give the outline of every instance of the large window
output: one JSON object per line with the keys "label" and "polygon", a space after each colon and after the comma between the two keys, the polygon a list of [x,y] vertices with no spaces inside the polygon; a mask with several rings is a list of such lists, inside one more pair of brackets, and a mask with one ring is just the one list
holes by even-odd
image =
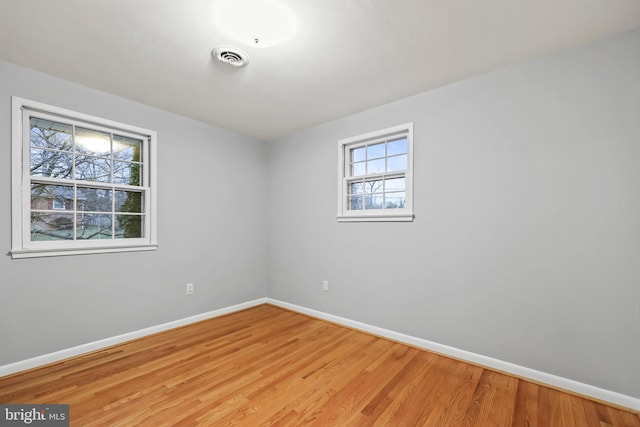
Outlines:
{"label": "large window", "polygon": [[339,140],[339,180],[338,221],[412,221],[414,217],[412,202],[412,171],[413,123],[402,125],[346,139]]}
{"label": "large window", "polygon": [[13,96],[12,139],[12,258],[122,251],[151,250],[156,248],[155,199],[155,132],[19,98]]}

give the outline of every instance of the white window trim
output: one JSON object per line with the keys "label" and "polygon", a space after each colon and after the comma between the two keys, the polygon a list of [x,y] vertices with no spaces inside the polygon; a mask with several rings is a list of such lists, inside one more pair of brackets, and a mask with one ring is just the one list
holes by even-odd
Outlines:
{"label": "white window trim", "polygon": [[[157,173],[156,169],[157,159],[157,133],[154,131],[101,118],[34,101],[12,96],[12,174],[12,244],[10,253],[13,259],[68,255],[157,250],[158,245],[157,240]],[[148,188],[145,199],[145,223],[145,238],[135,239],[70,241],[60,241],[55,244],[43,245],[31,241],[29,237],[30,223],[30,170],[24,168],[25,156],[29,156],[29,144],[24,144],[23,135],[29,124],[24,122],[22,111],[26,109],[44,114],[52,114],[65,119],[93,124],[133,134],[148,141],[145,166],[148,170],[145,184]]]}
{"label": "white window trim", "polygon": [[[404,124],[344,139],[338,141],[338,205],[337,222],[408,222],[413,221],[415,217],[413,209],[413,121]],[[407,167],[405,179],[406,186],[405,195],[405,208],[392,209],[352,210],[347,209],[347,182],[349,177],[347,172],[348,154],[350,148],[365,143],[370,143],[378,139],[383,139],[397,135],[406,135],[408,147],[407,160]]]}

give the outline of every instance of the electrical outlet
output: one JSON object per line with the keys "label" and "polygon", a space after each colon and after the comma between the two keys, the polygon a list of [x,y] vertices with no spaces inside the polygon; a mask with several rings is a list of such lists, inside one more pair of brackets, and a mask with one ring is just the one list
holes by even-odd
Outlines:
{"label": "electrical outlet", "polygon": [[194,284],[192,283],[187,283],[186,286],[186,294],[188,295],[192,295],[194,292]]}
{"label": "electrical outlet", "polygon": [[326,280],[325,279],[322,283],[322,290],[324,291],[328,291],[329,289],[329,282]]}

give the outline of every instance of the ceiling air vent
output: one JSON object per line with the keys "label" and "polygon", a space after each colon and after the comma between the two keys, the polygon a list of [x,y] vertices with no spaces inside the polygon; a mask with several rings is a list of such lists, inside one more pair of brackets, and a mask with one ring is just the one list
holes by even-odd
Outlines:
{"label": "ceiling air vent", "polygon": [[248,56],[245,52],[240,49],[233,46],[226,45],[222,45],[217,47],[212,51],[212,55],[220,61],[227,64],[231,65],[235,67],[241,67],[247,65],[249,61]]}

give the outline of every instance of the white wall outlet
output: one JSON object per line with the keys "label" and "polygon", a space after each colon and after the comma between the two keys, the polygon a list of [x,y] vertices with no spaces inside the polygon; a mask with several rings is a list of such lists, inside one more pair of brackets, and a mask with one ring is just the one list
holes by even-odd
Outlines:
{"label": "white wall outlet", "polygon": [[329,282],[326,280],[325,279],[322,283],[322,290],[324,291],[328,291],[329,289]]}
{"label": "white wall outlet", "polygon": [[186,286],[186,294],[188,295],[192,295],[194,292],[194,284],[192,283],[187,283]]}

